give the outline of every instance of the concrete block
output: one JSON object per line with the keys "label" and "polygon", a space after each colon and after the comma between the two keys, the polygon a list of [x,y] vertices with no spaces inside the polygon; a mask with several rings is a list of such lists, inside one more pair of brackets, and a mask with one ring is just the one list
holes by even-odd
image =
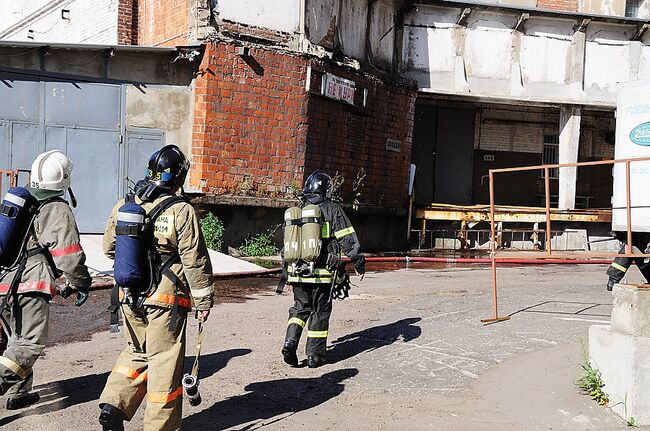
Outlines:
{"label": "concrete block", "polygon": [[616,333],[642,337],[650,337],[650,288],[641,288],[636,285],[616,284],[613,289],[613,307],[611,321],[611,330]]}
{"label": "concrete block", "polygon": [[609,396],[609,407],[618,415],[626,420],[632,416],[638,425],[650,425],[650,367],[647,359],[650,354],[650,338],[612,332],[610,325],[592,325],[589,331],[589,352],[591,365],[600,370],[602,379],[605,384],[604,390]]}

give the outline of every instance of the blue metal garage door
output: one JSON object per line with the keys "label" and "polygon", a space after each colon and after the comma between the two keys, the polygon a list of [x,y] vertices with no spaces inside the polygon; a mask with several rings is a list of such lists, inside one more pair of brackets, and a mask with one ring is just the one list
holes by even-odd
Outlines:
{"label": "blue metal garage door", "polygon": [[74,163],[73,188],[78,200],[78,206],[75,211],[80,230],[85,233],[102,233],[112,205],[127,191],[127,176],[137,175],[135,180],[142,178],[149,154],[164,142],[164,137],[159,131],[136,130],[124,143],[124,102],[125,86],[117,84],[75,82],[44,77],[37,77],[8,73],[0,73],[0,145],[0,169],[29,169],[34,158],[43,151],[59,149],[67,154]]}

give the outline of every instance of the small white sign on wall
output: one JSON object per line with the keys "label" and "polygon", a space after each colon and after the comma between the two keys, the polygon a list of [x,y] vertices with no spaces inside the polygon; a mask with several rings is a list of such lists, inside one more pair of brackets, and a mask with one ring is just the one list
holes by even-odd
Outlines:
{"label": "small white sign on wall", "polygon": [[342,101],[354,105],[356,86],[355,82],[345,79],[329,73],[325,73],[323,76],[322,87],[321,91],[323,95],[329,98]]}
{"label": "small white sign on wall", "polygon": [[386,140],[386,150],[394,152],[401,152],[401,140],[391,139],[390,138]]}

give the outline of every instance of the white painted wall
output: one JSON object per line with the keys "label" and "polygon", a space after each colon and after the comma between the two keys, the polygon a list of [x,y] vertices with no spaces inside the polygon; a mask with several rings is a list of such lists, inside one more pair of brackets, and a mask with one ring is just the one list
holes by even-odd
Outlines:
{"label": "white painted wall", "polygon": [[216,11],[219,15],[220,19],[258,27],[262,27],[287,33],[295,33],[299,31],[300,9],[300,0],[217,0],[217,4]]}
{"label": "white painted wall", "polygon": [[[342,50],[345,55],[363,62],[370,57],[374,65],[387,70],[392,67],[395,38],[394,16],[403,4],[403,0],[379,0],[370,6],[366,0],[306,0],[306,13],[305,18],[306,32],[309,42],[318,45],[322,45],[330,30],[335,30]],[[366,52],[369,45],[370,53]],[[368,30],[368,22],[371,22]]]}
{"label": "white painted wall", "polygon": [[[421,91],[443,94],[467,95],[504,100],[534,101],[542,103],[581,104],[614,107],[621,84],[630,80],[643,79],[650,76],[650,35],[642,42],[632,42],[637,26],[593,22],[588,26],[585,34],[575,33],[575,19],[531,17],[519,31],[513,30],[520,15],[514,13],[479,10],[471,13],[463,26],[456,24],[462,8],[420,5],[405,17],[402,64],[401,69],[403,74],[418,81]],[[584,63],[579,59],[584,51]]]}
{"label": "white painted wall", "polygon": [[[99,44],[116,45],[118,41],[117,36],[117,13],[119,0],[0,0],[0,39],[22,41],[72,43]],[[61,9],[68,9],[70,13],[70,20],[61,19]],[[28,38],[28,30],[34,30],[33,39]]]}

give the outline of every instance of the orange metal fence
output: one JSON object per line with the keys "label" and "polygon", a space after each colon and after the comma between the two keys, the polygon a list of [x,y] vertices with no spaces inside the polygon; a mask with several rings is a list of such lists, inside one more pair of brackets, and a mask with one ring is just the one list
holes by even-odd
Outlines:
{"label": "orange metal fence", "polygon": [[[650,257],[648,254],[638,254],[632,253],[632,236],[631,225],[632,217],[631,212],[632,208],[641,208],[631,206],[630,175],[630,164],[635,162],[650,161],[650,157],[636,158],[585,162],[530,166],[511,168],[493,169],[489,170],[490,219],[490,250],[492,270],[493,316],[487,319],[482,319],[482,323],[490,323],[509,319],[509,316],[499,316],[498,306],[497,271],[496,242],[494,180],[494,175],[499,173],[544,170],[546,224],[544,229],[546,237],[545,245],[546,251],[543,256],[533,256],[540,260],[554,257],[575,257],[575,254],[569,254],[561,252],[552,252],[551,247],[550,171],[555,168],[575,168],[587,166],[625,164],[626,192],[626,226],[627,240],[625,253],[588,252],[580,253],[580,257]],[[624,209],[620,207],[611,209]]]}
{"label": "orange metal fence", "polygon": [[18,183],[19,171],[15,170],[14,171],[8,170],[0,170],[0,190],[4,187],[7,180],[10,187],[15,187]]}

